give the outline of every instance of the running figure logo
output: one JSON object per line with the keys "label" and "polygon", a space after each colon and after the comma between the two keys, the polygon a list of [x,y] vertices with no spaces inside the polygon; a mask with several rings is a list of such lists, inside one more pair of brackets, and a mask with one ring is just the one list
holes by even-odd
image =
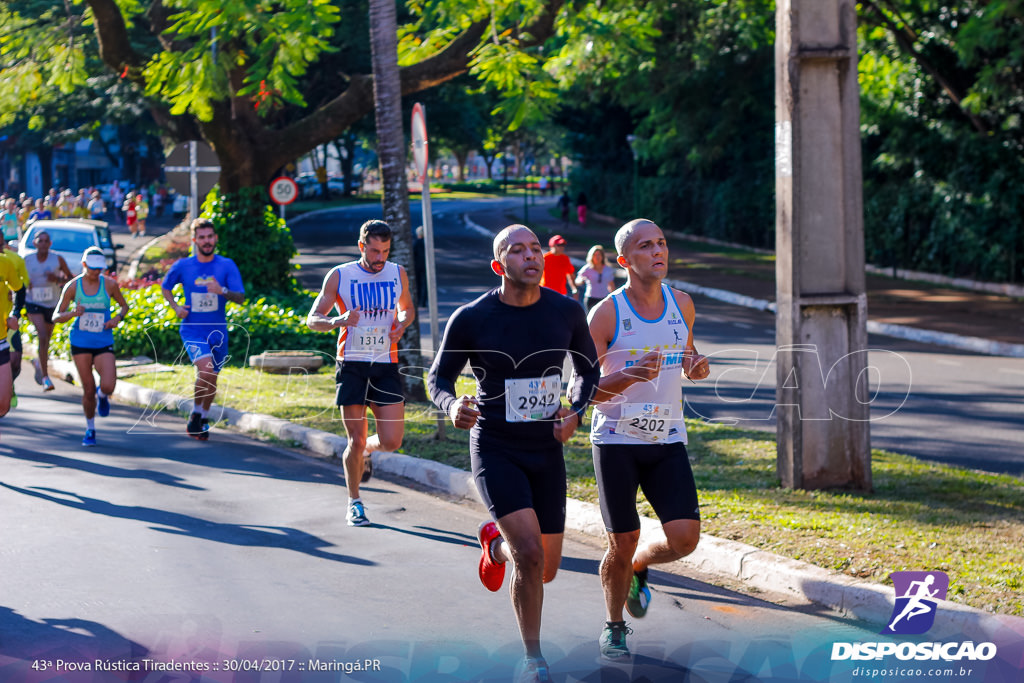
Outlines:
{"label": "running figure logo", "polygon": [[891,576],[896,592],[896,599],[889,625],[880,633],[885,634],[916,635],[926,633],[933,625],[938,601],[945,600],[948,590],[949,578],[944,572],[938,571],[925,572],[919,571],[892,572]]}

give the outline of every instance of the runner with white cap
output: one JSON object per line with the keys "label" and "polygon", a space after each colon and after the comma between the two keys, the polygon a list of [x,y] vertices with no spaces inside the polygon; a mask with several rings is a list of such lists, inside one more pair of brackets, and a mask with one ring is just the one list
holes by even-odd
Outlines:
{"label": "runner with white cap", "polygon": [[[116,370],[113,331],[126,317],[129,307],[115,278],[103,274],[107,264],[103,253],[98,247],[88,247],[82,258],[83,272],[65,285],[52,320],[58,324],[74,320],[70,335],[71,352],[83,390],[82,404],[87,426],[82,442],[83,446],[96,446],[95,414],[105,418],[110,412],[109,397],[116,385]],[[120,309],[117,315],[111,316],[111,300],[118,304]],[[93,374],[94,369],[101,380],[97,387]]]}

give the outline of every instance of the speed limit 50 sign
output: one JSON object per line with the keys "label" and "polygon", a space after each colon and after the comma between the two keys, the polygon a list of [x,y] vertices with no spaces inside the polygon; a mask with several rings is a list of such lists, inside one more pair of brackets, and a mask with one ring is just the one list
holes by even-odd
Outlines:
{"label": "speed limit 50 sign", "polygon": [[298,198],[298,187],[295,181],[287,177],[280,177],[273,180],[270,185],[269,192],[271,198],[276,204],[285,205],[292,203]]}

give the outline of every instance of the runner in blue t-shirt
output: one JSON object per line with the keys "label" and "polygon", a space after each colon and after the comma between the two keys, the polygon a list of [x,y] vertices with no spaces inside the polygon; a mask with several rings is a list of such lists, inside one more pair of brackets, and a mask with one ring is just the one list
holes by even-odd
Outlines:
{"label": "runner in blue t-shirt", "polygon": [[[182,321],[180,328],[180,334],[188,354],[197,371],[195,383],[193,410],[188,420],[186,432],[194,438],[207,441],[209,429],[207,415],[216,394],[218,373],[228,358],[228,336],[225,306],[227,301],[240,305],[244,300],[244,289],[241,276],[236,264],[231,259],[215,254],[217,238],[213,223],[209,219],[199,218],[191,222],[191,234],[194,247],[192,256],[180,260],[173,265],[162,282],[162,294]],[[172,290],[179,284],[183,286],[186,304],[180,305]]]}

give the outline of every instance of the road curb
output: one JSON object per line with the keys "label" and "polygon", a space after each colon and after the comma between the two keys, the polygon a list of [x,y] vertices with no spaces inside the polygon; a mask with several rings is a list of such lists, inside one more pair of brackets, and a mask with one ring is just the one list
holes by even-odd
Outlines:
{"label": "road curb", "polygon": [[[694,570],[738,581],[750,588],[772,594],[782,594],[833,610],[845,616],[876,624],[886,624],[896,600],[893,588],[864,581],[738,542],[703,534],[695,553],[675,563],[681,575]],[[210,416],[218,421],[223,420],[243,432],[268,434],[296,445],[322,458],[340,457],[345,449],[346,438],[266,415],[245,412],[215,404]],[[443,464],[398,453],[378,452],[373,454],[374,471],[403,477],[436,491],[482,504],[471,473]],[[1000,629],[1008,627],[1024,632],[1024,620],[1013,617],[994,615],[956,603],[944,602],[930,633],[932,637],[967,637],[979,642],[989,638]],[[114,395],[119,400],[144,406],[149,417],[167,409],[185,413],[191,409],[191,399],[118,380]],[[566,500],[566,527],[602,539],[605,532],[599,506],[572,498]],[[78,379],[72,362],[57,360],[51,362],[57,376]],[[661,525],[654,519],[641,516],[641,536],[658,533]]]}

